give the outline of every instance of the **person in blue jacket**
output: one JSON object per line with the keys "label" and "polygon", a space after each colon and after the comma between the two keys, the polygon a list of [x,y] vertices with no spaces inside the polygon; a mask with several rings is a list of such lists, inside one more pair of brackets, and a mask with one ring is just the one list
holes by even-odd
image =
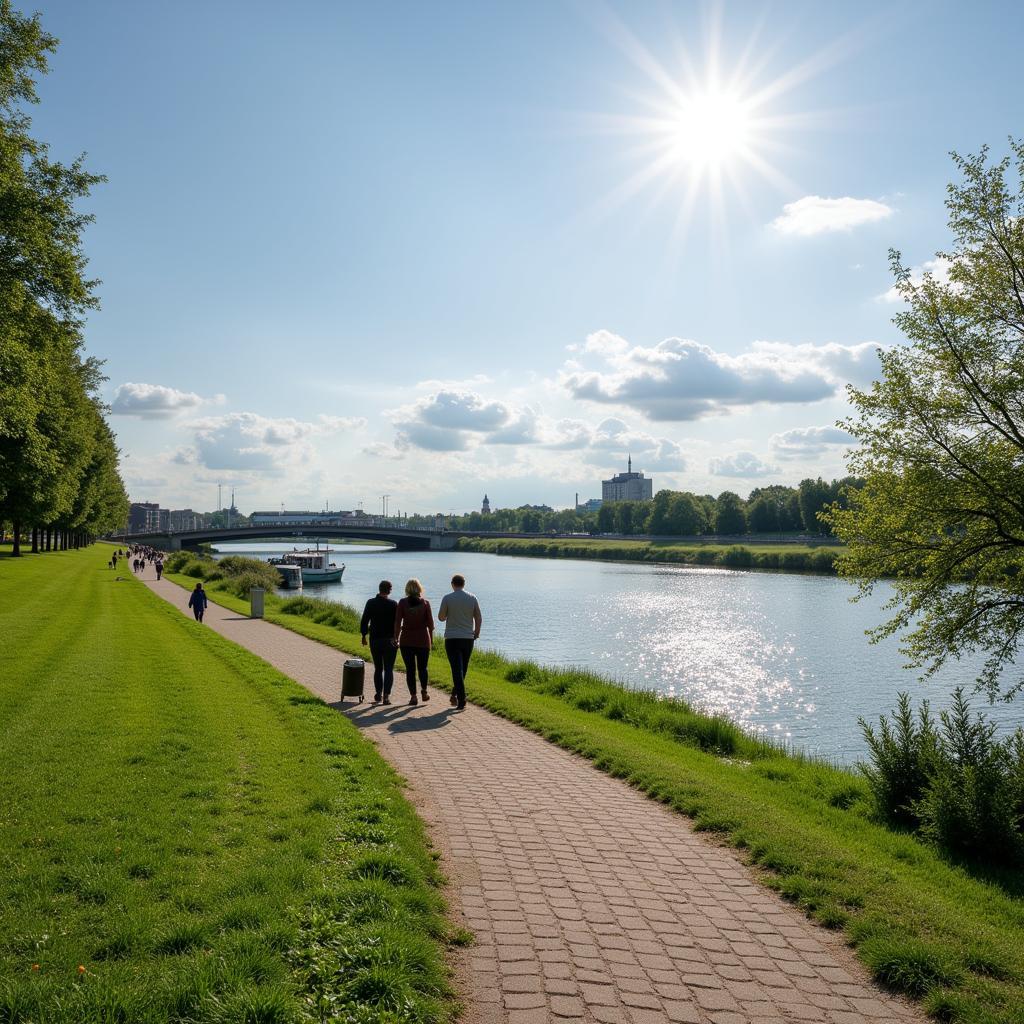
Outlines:
{"label": "person in blue jacket", "polygon": [[208,603],[208,598],[206,593],[203,589],[201,582],[197,582],[194,589],[190,595],[188,606],[193,609],[194,616],[197,621],[202,622],[205,610]]}

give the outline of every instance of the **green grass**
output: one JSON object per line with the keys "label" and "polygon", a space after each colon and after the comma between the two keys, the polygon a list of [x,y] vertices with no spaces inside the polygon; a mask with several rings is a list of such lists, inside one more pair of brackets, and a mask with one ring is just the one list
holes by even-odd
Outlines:
{"label": "green grass", "polygon": [[495,554],[534,557],[670,563],[735,568],[771,569],[798,572],[835,573],[834,560],[845,549],[832,543],[810,544],[759,543],[753,538],[743,544],[721,544],[711,538],[705,543],[681,543],[669,541],[615,540],[596,538],[458,538],[455,550]]}
{"label": "green grass", "polygon": [[271,1024],[326,1020],[444,1023],[455,1016],[444,960],[446,944],[464,940],[445,923],[433,853],[397,777],[347,720],[261,660],[188,619],[122,571],[107,570],[108,548],[0,560],[0,779],[0,1023],[5,1024],[163,1024]]}
{"label": "green grass", "polygon": [[[627,690],[588,673],[549,670],[480,650],[474,654],[468,685],[470,699],[574,752],[691,819],[714,838],[741,849],[765,882],[824,926],[841,930],[875,978],[884,986],[918,999],[939,1019],[967,1024],[1024,1022],[1024,880],[1017,874],[980,871],[945,861],[938,852],[910,834],[894,831],[873,820],[867,782],[855,773],[808,758],[791,755],[678,703]],[[268,601],[267,619],[349,653],[359,650],[358,633],[282,612],[280,597]],[[433,682],[450,687],[450,675],[441,651],[429,662]],[[242,612],[246,603],[213,590],[211,598]],[[356,622],[352,609],[337,612],[339,623]]]}

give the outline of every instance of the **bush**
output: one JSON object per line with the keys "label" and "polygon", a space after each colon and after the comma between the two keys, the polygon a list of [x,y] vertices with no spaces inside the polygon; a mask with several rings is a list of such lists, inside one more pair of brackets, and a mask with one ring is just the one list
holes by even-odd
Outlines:
{"label": "bush", "polygon": [[888,821],[913,826],[918,824],[916,806],[924,795],[930,778],[934,776],[938,752],[938,739],[927,701],[923,702],[915,723],[908,692],[900,692],[891,722],[885,714],[880,717],[878,734],[862,717],[859,722],[869,748],[870,763],[858,766],[868,780],[878,811]]}
{"label": "bush", "polygon": [[891,721],[882,715],[877,732],[862,719],[860,723],[869,746],[871,764],[859,766],[869,781],[879,816],[911,826],[947,853],[981,861],[1010,864],[1024,862],[1024,730],[1004,741],[996,740],[996,727],[981,714],[973,715],[961,688],[954,692],[953,706],[940,714],[941,729],[937,729],[925,701],[915,721],[908,694],[901,693]]}
{"label": "bush", "polygon": [[340,603],[321,599],[298,596],[285,600],[280,607],[280,611],[286,614],[303,617],[345,632],[358,633],[360,625],[360,616],[355,609]]}
{"label": "bush", "polygon": [[1011,863],[1024,859],[1019,780],[1021,772],[1020,757],[1024,747],[1024,738],[1020,732],[1007,743],[995,740],[996,727],[981,714],[973,717],[962,691],[957,689],[951,710],[942,713],[941,757],[927,791],[918,806],[922,834],[942,848],[967,857]]}
{"label": "bush", "polygon": [[735,545],[726,549],[721,556],[721,561],[723,565],[731,567],[749,567],[753,565],[753,554],[750,549],[742,546]]}
{"label": "bush", "polygon": [[[249,565],[243,566],[234,563],[223,575],[223,589],[242,598],[249,597],[252,587],[260,587],[272,591],[281,585],[281,576],[273,566],[255,559],[243,559]],[[219,569],[224,569],[223,562],[218,564]],[[206,577],[211,579],[212,574]]]}

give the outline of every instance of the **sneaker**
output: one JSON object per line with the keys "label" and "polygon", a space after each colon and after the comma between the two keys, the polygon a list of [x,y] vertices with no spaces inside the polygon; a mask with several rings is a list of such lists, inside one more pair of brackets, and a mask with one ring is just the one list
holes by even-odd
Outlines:
{"label": "sneaker", "polygon": [[414,693],[409,700],[409,705],[418,705],[418,699]]}
{"label": "sneaker", "polygon": [[382,702],[383,705],[391,705],[391,701],[389,697],[385,697]]}
{"label": "sneaker", "polygon": [[457,710],[461,710],[459,711],[465,710],[467,704],[463,703],[459,703],[458,705],[457,703]]}
{"label": "sneaker", "polygon": [[429,695],[427,689],[424,688],[421,693],[421,699],[425,702],[429,701]]}
{"label": "sneaker", "polygon": [[454,707],[456,707],[458,703],[457,699],[454,694],[450,697],[450,705]]}
{"label": "sneaker", "polygon": [[375,694],[372,700],[372,704],[379,704],[382,700],[382,696],[379,694]]}

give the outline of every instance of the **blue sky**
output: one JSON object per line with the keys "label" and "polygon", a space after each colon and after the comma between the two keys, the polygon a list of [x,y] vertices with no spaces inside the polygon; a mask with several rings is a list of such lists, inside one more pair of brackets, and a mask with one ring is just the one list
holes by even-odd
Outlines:
{"label": "blue sky", "polygon": [[998,155],[1019,123],[1018,44],[1024,13],[1015,3],[450,3],[231,2],[162,4],[76,1],[47,3],[43,23],[62,40],[33,115],[36,130],[63,159],[87,150],[89,168],[109,176],[88,204],[97,217],[85,240],[103,304],[87,325],[89,351],[107,359],[108,389],[131,497],[212,509],[218,480],[237,487],[239,507],[377,507],[388,492],[391,510],[444,511],[477,507],[485,489],[496,506],[590,498],[629,450],[656,484],[713,493],[842,472],[844,385],[871,380],[875,346],[896,343],[886,250],[893,245],[919,267],[947,243],[943,202],[951,148],[970,153],[988,141]]}

